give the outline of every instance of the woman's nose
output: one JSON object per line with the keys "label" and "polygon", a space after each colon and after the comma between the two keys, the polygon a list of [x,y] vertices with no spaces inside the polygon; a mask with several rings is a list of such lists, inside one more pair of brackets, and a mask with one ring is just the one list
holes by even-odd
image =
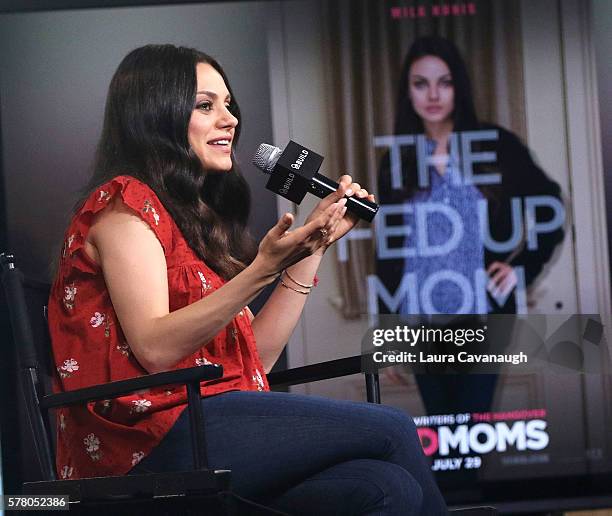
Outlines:
{"label": "woman's nose", "polygon": [[438,99],[439,95],[439,92],[437,87],[435,86],[431,86],[433,87],[429,88],[429,98],[433,100],[434,99]]}
{"label": "woman's nose", "polygon": [[238,120],[231,112],[226,106],[223,113],[219,120],[219,125],[222,127],[228,127],[235,128],[238,124]]}

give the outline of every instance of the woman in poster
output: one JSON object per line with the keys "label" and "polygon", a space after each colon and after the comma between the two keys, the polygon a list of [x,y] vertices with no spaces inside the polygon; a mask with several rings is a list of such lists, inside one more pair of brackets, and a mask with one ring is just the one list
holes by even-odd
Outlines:
{"label": "woman in poster", "polygon": [[[465,64],[454,44],[446,39],[432,35],[414,40],[402,67],[394,134],[414,136],[414,145],[401,146],[399,168],[387,154],[380,165],[378,188],[381,205],[401,205],[406,237],[395,244],[404,249],[403,258],[377,259],[377,275],[389,293],[395,293],[404,275],[411,274],[415,285],[401,301],[396,312],[402,314],[474,314],[526,312],[525,288],[532,284],[563,238],[561,190],[531,158],[529,150],[514,134],[498,126],[480,122],[476,116],[470,82]],[[496,375],[479,375],[478,387],[462,375],[433,378],[416,375],[429,413],[477,410],[490,408]],[[549,222],[547,229],[535,234],[532,228],[545,226]],[[389,313],[389,308],[381,304],[380,313]],[[463,318],[459,324],[472,324]]]}

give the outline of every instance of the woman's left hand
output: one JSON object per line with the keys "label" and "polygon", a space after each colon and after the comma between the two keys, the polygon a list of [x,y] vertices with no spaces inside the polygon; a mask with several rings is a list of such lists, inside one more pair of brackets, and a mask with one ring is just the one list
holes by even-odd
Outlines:
{"label": "woman's left hand", "polygon": [[[307,218],[305,224],[314,219],[327,209],[327,207],[345,197],[349,197],[354,196],[360,198],[366,198],[370,201],[375,202],[374,194],[370,194],[357,183],[353,183],[351,175],[342,175],[338,181],[339,187],[336,192],[329,195],[320,201]],[[344,206],[342,216],[330,230],[325,237],[324,245],[319,248],[314,254],[323,254],[330,245],[341,238],[353,228],[359,220],[357,216],[350,212],[349,213]]]}

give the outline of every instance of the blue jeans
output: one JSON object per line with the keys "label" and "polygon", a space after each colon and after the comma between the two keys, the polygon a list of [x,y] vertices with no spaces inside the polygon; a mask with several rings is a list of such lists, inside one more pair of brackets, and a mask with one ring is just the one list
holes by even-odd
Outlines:
{"label": "blue jeans", "polygon": [[[232,469],[232,490],[242,496],[292,514],[341,515],[442,515],[448,512],[423,453],[412,419],[402,411],[388,406],[283,393],[234,391],[202,399],[210,469]],[[193,468],[189,432],[188,412],[186,409],[162,442],[129,473],[189,470]]]}

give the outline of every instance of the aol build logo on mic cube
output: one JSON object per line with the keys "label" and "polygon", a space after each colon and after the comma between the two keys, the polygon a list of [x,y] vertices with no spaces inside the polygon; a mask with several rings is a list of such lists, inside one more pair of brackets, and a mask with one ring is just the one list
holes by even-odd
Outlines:
{"label": "aol build logo on mic cube", "polygon": [[266,185],[266,188],[298,204],[300,204],[306,194],[310,189],[310,182],[319,169],[323,161],[323,157],[311,150],[305,148],[294,141],[290,141],[280,156]]}

